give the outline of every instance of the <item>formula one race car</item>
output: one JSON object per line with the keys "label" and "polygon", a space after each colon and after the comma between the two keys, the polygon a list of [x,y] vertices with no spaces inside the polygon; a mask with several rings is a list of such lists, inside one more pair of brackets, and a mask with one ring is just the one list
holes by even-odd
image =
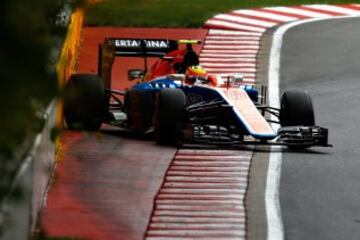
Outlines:
{"label": "formula one race car", "polygon": [[[266,86],[260,92],[253,86],[244,84],[241,75],[233,75],[222,78],[208,74],[199,65],[199,59],[191,45],[201,43],[196,40],[140,39],[120,39],[108,38],[99,47],[99,54],[98,75],[84,74],[75,74],[71,76],[65,87],[64,102],[64,112],[65,120],[69,128],[73,129],[94,131],[99,129],[102,123],[112,124],[128,131],[147,133],[153,133],[158,144],[175,144],[180,142],[214,144],[269,144],[284,145],[297,148],[305,148],[313,146],[328,146],[328,130],[315,125],[313,106],[310,96],[304,91],[287,91],[282,96],[280,109],[273,108],[266,105]],[[144,69],[132,69],[128,71],[128,79],[137,81],[129,90],[115,90],[111,88],[111,73],[112,65],[116,56],[126,56],[143,57],[145,65]],[[149,70],[147,64],[147,57],[155,57],[159,58]],[[281,127],[276,133],[269,123],[279,123]],[[275,116],[277,121],[266,119],[271,115]]]}

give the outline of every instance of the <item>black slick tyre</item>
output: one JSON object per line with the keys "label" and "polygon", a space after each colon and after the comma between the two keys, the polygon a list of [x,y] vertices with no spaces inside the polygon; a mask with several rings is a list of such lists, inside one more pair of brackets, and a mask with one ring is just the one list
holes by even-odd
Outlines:
{"label": "black slick tyre", "polygon": [[282,95],[281,102],[280,119],[280,123],[282,127],[291,126],[315,126],[315,120],[313,106],[312,101],[310,96],[307,92],[303,91],[291,90],[292,91],[287,91]]}
{"label": "black slick tyre", "polygon": [[184,120],[184,113],[186,100],[185,95],[182,90],[178,89],[169,89],[163,89],[158,93],[156,97],[155,112],[155,123],[154,121],[155,138],[157,143],[163,145],[172,145],[176,144],[179,134],[180,129],[181,131],[181,126]]}
{"label": "black slick tyre", "polygon": [[65,87],[63,99],[64,115],[67,126],[71,129],[78,130],[95,131],[99,129],[107,112],[107,107],[104,86],[102,79],[96,75],[90,74],[73,74],[70,78]]}

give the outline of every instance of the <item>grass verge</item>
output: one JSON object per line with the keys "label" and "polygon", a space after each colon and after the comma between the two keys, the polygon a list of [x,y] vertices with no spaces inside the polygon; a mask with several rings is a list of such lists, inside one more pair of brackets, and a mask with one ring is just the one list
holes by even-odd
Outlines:
{"label": "grass verge", "polygon": [[226,12],[237,9],[245,9],[267,6],[294,5],[309,4],[331,4],[344,3],[344,1],[338,0],[329,0],[327,1],[321,0],[261,0],[263,1],[255,0],[242,1],[236,0],[150,0],[103,0],[103,1],[90,4],[85,21],[87,26],[108,26],[143,27],[201,27],[206,20],[218,13]]}

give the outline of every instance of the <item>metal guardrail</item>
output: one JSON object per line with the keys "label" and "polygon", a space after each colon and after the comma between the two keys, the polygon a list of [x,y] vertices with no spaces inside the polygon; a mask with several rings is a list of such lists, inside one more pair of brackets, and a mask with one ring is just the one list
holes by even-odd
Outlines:
{"label": "metal guardrail", "polygon": [[32,147],[26,155],[11,184],[10,190],[6,195],[4,199],[0,204],[0,240],[28,239],[35,230],[39,215],[44,204],[50,181],[56,161],[55,156],[55,143],[52,139],[52,132],[56,124],[56,114],[57,102],[55,99],[49,106],[47,110],[44,114],[45,124],[43,129],[36,137]]}
{"label": "metal guardrail", "polygon": [[[61,103],[54,99],[44,114],[45,125],[42,131],[36,137],[32,147],[27,153],[13,180],[9,191],[0,203],[0,240],[15,240],[29,239],[35,230],[39,215],[46,201],[46,195],[56,162],[55,153],[56,144],[52,140],[52,131],[55,126],[62,128],[62,111]],[[66,38],[63,44],[59,59],[57,63],[56,68],[60,86],[63,86],[70,75],[74,72],[76,63],[77,51],[79,45],[84,15],[84,8],[76,8],[71,15]]]}

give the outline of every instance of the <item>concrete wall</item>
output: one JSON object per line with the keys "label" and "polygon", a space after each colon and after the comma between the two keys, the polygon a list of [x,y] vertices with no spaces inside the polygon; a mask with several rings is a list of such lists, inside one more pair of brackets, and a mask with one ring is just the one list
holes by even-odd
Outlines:
{"label": "concrete wall", "polygon": [[49,106],[47,110],[43,115],[46,123],[41,133],[36,136],[33,144],[30,150],[26,155],[21,165],[12,182],[11,190],[10,190],[1,204],[0,217],[0,224],[1,230],[0,235],[0,239],[7,240],[27,239],[35,229],[38,215],[43,205],[45,196],[53,170],[55,163],[55,143],[52,139],[52,132],[56,124],[56,99]]}
{"label": "concrete wall", "polygon": [[33,183],[32,200],[31,209],[32,207],[30,229],[32,233],[35,230],[38,216],[45,202],[46,195],[52,175],[56,161],[55,151],[56,146],[56,142],[52,139],[52,132],[56,126],[56,109],[57,105],[55,99],[46,113],[47,121],[41,134],[38,135],[31,153],[30,153],[33,158],[32,164],[33,166],[32,177]]}
{"label": "concrete wall", "polygon": [[[0,202],[0,240],[18,240],[29,239],[35,231],[39,215],[46,201],[46,196],[56,162],[56,142],[52,138],[52,133],[54,129],[62,127],[62,107],[60,101],[54,100],[44,113],[45,125],[42,131],[36,137],[32,147],[29,152],[25,155],[21,165],[13,179],[11,189],[7,194],[3,202]],[[77,51],[80,41],[82,27],[84,15],[84,9],[77,9],[71,14],[71,18],[66,37],[56,66],[60,88],[64,85],[69,76],[74,72],[77,55]]]}

